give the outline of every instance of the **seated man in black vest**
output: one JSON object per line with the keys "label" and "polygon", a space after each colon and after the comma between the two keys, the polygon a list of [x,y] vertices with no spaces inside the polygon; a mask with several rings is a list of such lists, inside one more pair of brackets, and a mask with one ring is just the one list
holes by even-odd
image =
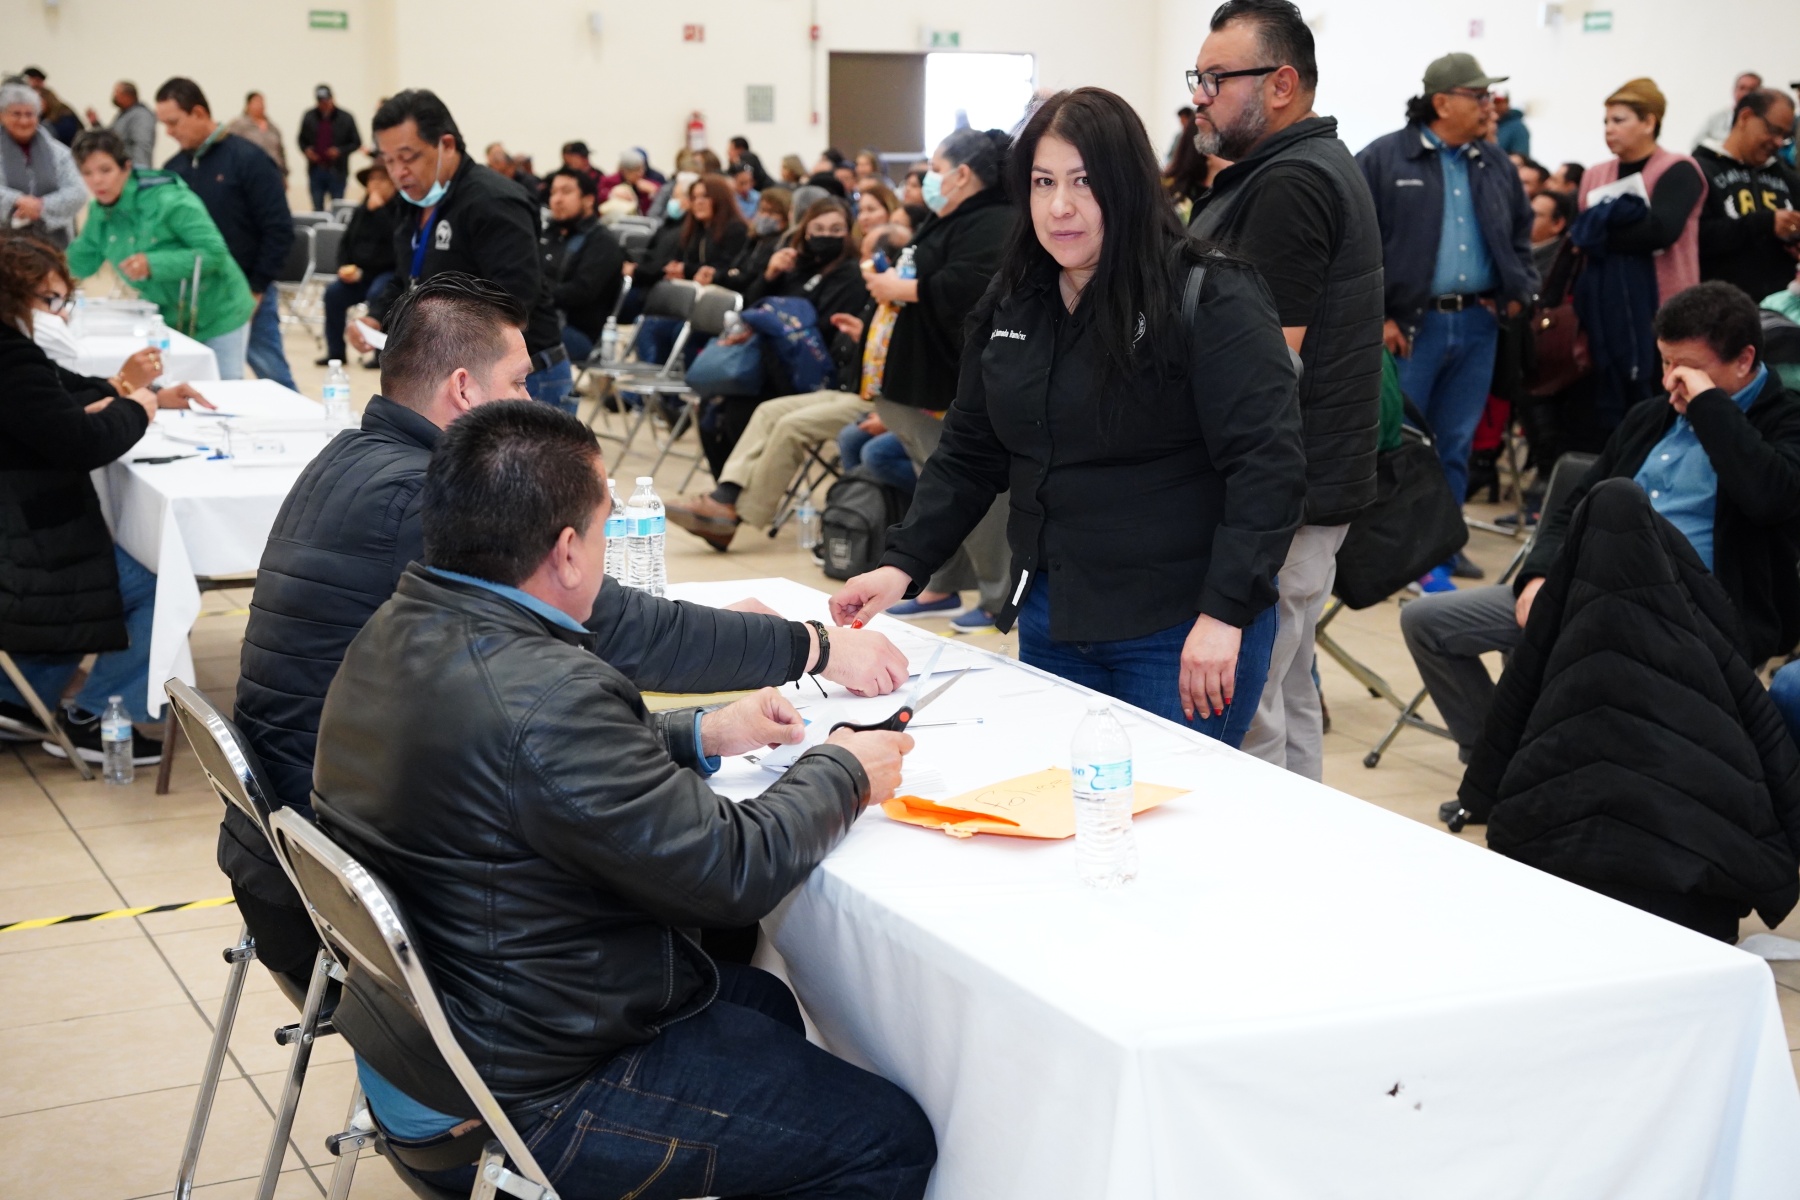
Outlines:
{"label": "seated man in black vest", "polygon": [[[435,446],[423,495],[423,554],[349,647],[323,708],[313,802],[323,828],[395,890],[441,991],[452,1028],[566,1200],[630,1195],[650,1200],[703,1196],[922,1197],[936,1156],[933,1129],[901,1089],[808,1043],[795,999],[771,974],[714,962],[700,947],[695,927],[741,926],[765,916],[837,846],[866,805],[891,798],[912,740],[906,733],[841,731],[805,754],[759,797],[735,803],[706,785],[721,756],[802,737],[800,714],[772,688],[715,711],[647,712],[637,688],[605,659],[586,620],[604,583],[607,478],[592,431],[550,406],[528,402],[488,405],[455,422]],[[459,1094],[418,1096],[394,1086],[413,1060],[376,1025],[356,1023],[360,993],[344,1023],[375,1118],[397,1136],[424,1142],[476,1115]],[[440,1187],[468,1189],[472,1166],[426,1175]]]}
{"label": "seated man in black vest", "polygon": [[[1401,609],[1401,629],[1425,684],[1467,762],[1492,707],[1495,685],[1480,657],[1490,651],[1508,652],[1521,641],[1536,596],[1563,548],[1572,515],[1591,490],[1607,478],[1631,479],[1647,494],[1651,507],[1681,533],[1729,597],[1743,625],[1748,660],[1755,664],[1794,648],[1800,628],[1800,401],[1761,360],[1762,329],[1757,306],[1739,288],[1714,280],[1680,292],[1660,309],[1654,322],[1667,396],[1634,405],[1571,497],[1556,512],[1546,512],[1530,552],[1510,587],[1496,586],[1423,596]],[[1459,828],[1462,820],[1486,820],[1452,799],[1441,806],[1440,817]]]}
{"label": "seated man in black vest", "polygon": [[[524,381],[532,366],[521,332],[524,314],[506,291],[467,275],[445,271],[410,289],[388,314],[389,338],[382,356],[382,394],[370,398],[359,429],[340,435],[305,469],[279,513],[259,568],[241,655],[235,719],[263,763],[277,804],[307,809],[320,709],[345,650],[421,550],[420,496],[431,451],[444,428],[465,412],[489,401],[527,397]],[[827,640],[819,623],[792,622],[761,613],[723,611],[665,600],[614,584],[603,587],[587,623],[605,660],[645,689],[702,694],[777,685],[814,672],[867,695],[890,692],[908,677],[905,656],[877,632],[832,630]],[[228,808],[217,851],[265,967],[305,979],[317,948],[316,935],[260,832]]]}

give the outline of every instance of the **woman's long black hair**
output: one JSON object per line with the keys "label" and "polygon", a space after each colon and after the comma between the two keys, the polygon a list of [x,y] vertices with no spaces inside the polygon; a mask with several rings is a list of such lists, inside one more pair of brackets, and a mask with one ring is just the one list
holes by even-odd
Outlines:
{"label": "woman's long black hair", "polygon": [[1136,347],[1172,347],[1168,334],[1179,314],[1173,300],[1172,271],[1178,260],[1198,261],[1205,248],[1185,235],[1162,184],[1159,163],[1140,118],[1126,100],[1105,89],[1089,87],[1055,93],[1027,118],[1015,141],[1008,167],[1008,189],[1018,213],[1011,239],[984,308],[1018,289],[1042,263],[1054,261],[1036,236],[1030,209],[1030,183],[1036,146],[1049,133],[1072,144],[1079,153],[1104,222],[1099,266],[1083,293],[1108,366],[1099,377],[1122,383],[1136,364]]}

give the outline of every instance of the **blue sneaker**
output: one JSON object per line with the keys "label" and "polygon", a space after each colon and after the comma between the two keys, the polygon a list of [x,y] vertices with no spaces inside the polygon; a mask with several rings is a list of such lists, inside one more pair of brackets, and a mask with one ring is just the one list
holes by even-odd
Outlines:
{"label": "blue sneaker", "polygon": [[1418,585],[1422,593],[1433,594],[1457,590],[1457,586],[1453,580],[1448,566],[1439,565],[1418,580]]}
{"label": "blue sneaker", "polygon": [[903,600],[886,610],[890,616],[905,617],[959,610],[962,606],[960,596],[956,594],[950,594],[939,600],[927,602],[922,602],[916,599]]}
{"label": "blue sneaker", "polygon": [[950,624],[952,633],[965,634],[995,631],[995,618],[978,607],[972,607],[951,620]]}

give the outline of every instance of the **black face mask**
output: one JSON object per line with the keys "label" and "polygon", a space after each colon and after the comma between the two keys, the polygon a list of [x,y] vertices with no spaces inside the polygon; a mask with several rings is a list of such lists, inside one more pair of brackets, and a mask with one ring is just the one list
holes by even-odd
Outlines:
{"label": "black face mask", "polygon": [[846,241],[844,236],[815,237],[805,238],[805,250],[810,258],[821,263],[835,260],[843,253]]}

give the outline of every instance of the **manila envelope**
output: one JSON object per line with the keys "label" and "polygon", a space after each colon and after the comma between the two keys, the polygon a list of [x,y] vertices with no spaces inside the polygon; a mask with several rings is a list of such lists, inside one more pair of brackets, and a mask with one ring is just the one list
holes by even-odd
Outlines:
{"label": "manila envelope", "polygon": [[[1049,839],[1071,838],[1076,833],[1071,774],[1067,769],[1053,768],[979,788],[942,802],[902,795],[883,803],[883,811],[896,821],[941,830],[952,837],[967,838],[977,833]],[[1173,797],[1187,793],[1188,789],[1138,782],[1134,786],[1134,814],[1159,806]]]}

